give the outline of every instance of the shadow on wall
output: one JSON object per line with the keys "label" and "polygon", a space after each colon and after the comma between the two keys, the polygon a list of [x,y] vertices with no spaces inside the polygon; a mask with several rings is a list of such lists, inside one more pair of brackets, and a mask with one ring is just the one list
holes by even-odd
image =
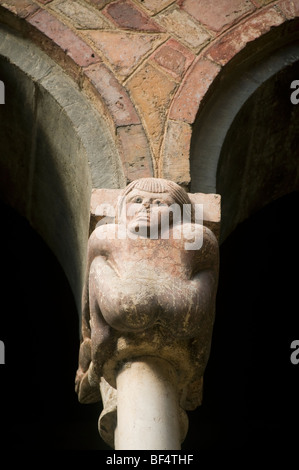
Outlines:
{"label": "shadow on wall", "polygon": [[[91,184],[86,152],[72,122],[62,108],[60,103],[37,82],[9,61],[0,57],[0,75],[5,84],[5,105],[0,105],[0,198],[1,228],[0,232],[1,252],[1,288],[0,338],[5,346],[5,365],[0,365],[0,449],[97,449],[105,448],[98,436],[97,421],[101,405],[86,407],[79,404],[74,389],[74,383],[79,347],[79,314],[81,299],[81,287],[89,223],[89,208]],[[40,58],[36,58],[37,70],[41,67]],[[49,71],[51,67],[47,63],[43,66]],[[62,83],[56,87],[57,94]],[[67,92],[72,95],[70,86]],[[51,80],[50,72],[47,77]]]}
{"label": "shadow on wall", "polygon": [[5,85],[5,104],[0,106],[0,140],[1,144],[0,165],[0,198],[24,216],[43,238],[58,258],[68,278],[74,293],[79,311],[81,307],[81,290],[84,271],[89,224],[90,197],[92,187],[118,188],[124,177],[120,161],[111,131],[105,119],[94,108],[71,78],[67,76],[59,66],[29,40],[0,25],[0,79]]}
{"label": "shadow on wall", "polygon": [[[5,85],[5,105],[0,106],[0,137],[1,261],[1,293],[0,338],[5,346],[5,365],[0,366],[0,449],[77,449],[101,446],[97,431],[98,409],[93,415],[95,426],[84,427],[84,423],[89,419],[91,407],[84,409],[78,402],[74,389],[74,382],[79,346],[79,312],[81,301],[81,288],[89,221],[89,204],[91,184],[86,152],[71,118],[72,104],[65,113],[58,99],[9,60],[0,56],[0,75]],[[24,56],[20,45],[19,57],[26,69],[31,60],[39,73],[45,67],[49,88],[53,87],[56,93],[64,93],[59,88],[68,86],[69,82],[51,83],[57,73],[48,62],[43,63],[40,57],[34,57],[34,51],[27,48],[28,57]],[[7,52],[13,51],[13,41],[7,45]],[[75,93],[70,85],[65,93]]]}
{"label": "shadow on wall", "polygon": [[1,144],[0,167],[0,194],[1,200],[16,209],[21,215],[25,216],[55,253],[68,276],[78,304],[81,291],[82,267],[84,263],[84,250],[87,243],[89,211],[90,186],[88,168],[79,140],[69,120],[55,101],[53,97],[7,60],[1,58],[0,63],[1,77],[5,83],[5,105],[0,106],[0,140]]}
{"label": "shadow on wall", "polygon": [[272,201],[288,193],[299,189],[299,172],[298,159],[299,137],[299,105],[294,104],[291,100],[292,91],[291,85],[295,78],[299,77],[299,61],[282,70],[262,84],[240,109],[228,131],[221,150],[217,173],[217,191],[222,197],[222,241],[236,225]]}
{"label": "shadow on wall", "polygon": [[211,353],[204,379],[204,395],[202,408],[190,413],[189,435],[184,445],[184,449],[221,450],[242,449],[251,455],[257,450],[289,449],[297,448],[297,424],[299,420],[299,366],[291,363],[291,341],[299,339],[298,292],[299,276],[298,270],[299,262],[299,192],[293,192],[270,204],[239,226],[221,246],[220,275],[216,314]]}
{"label": "shadow on wall", "polygon": [[299,22],[298,18],[271,29],[267,34],[251,42],[222,68],[202,101],[193,129],[190,153],[191,192],[221,193],[222,203],[221,232],[221,243],[242,222],[266,205],[285,194],[299,189],[299,174],[297,160],[299,140],[299,105],[291,99],[294,90],[290,85],[299,78]]}

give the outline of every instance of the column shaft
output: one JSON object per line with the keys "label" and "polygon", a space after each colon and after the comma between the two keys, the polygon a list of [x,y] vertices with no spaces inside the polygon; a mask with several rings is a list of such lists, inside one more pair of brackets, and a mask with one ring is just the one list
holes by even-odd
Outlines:
{"label": "column shaft", "polygon": [[115,450],[180,450],[180,432],[177,381],[176,372],[171,364],[164,360],[149,356],[145,356],[131,362],[126,363],[119,372],[117,378],[117,427],[115,433]]}

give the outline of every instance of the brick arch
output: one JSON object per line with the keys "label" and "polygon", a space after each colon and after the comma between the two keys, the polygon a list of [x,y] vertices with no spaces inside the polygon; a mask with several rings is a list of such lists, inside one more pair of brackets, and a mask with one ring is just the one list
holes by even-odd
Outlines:
{"label": "brick arch", "polygon": [[[13,29],[19,31],[31,40],[61,66],[66,73],[71,76],[100,112],[110,124],[112,133],[116,136],[115,140],[119,156],[123,167],[124,179],[124,184],[141,176],[153,176],[153,164],[146,135],[138,113],[135,108],[127,91],[114,74],[101,59],[88,43],[78,36],[67,24],[63,23],[51,13],[30,0],[10,2],[0,2],[0,23],[7,25]],[[47,5],[47,0],[40,2]],[[98,182],[93,185],[98,188]]]}
{"label": "brick arch", "polygon": [[239,57],[246,58],[253,54],[266,37],[283,40],[283,34],[293,37],[298,29],[299,0],[274,2],[269,6],[256,11],[211,41],[193,63],[183,80],[173,100],[168,117],[168,121],[163,144],[163,161],[161,167],[161,172],[164,177],[174,180],[186,186],[191,185],[192,191],[216,192],[216,180],[217,162],[214,157],[211,162],[209,151],[200,156],[199,170],[200,176],[194,175],[194,167],[190,174],[190,158],[194,160],[194,153],[202,151],[195,142],[196,138],[194,134],[203,126],[202,135],[211,132],[212,126],[207,130],[202,119],[201,114],[205,107],[213,92],[222,87],[221,78],[232,63],[237,63]]}
{"label": "brick arch", "polygon": [[68,279],[80,313],[81,295],[81,287],[84,271],[88,235],[90,198],[92,189],[96,183],[103,187],[119,188],[124,182],[124,177],[115,152],[115,144],[106,121],[99,115],[80,91],[71,78],[64,74],[59,66],[29,40],[9,29],[0,27],[0,74],[5,86],[5,104],[0,105],[0,139],[1,143],[0,172],[0,199],[28,220],[30,224],[41,236],[56,256]]}
{"label": "brick arch", "polygon": [[[164,0],[160,2],[148,0],[82,0],[75,4],[81,8],[91,7],[95,17],[106,24],[105,39],[102,34],[97,47],[92,39],[98,35],[97,26],[88,26],[94,29],[92,34],[78,28],[76,13],[66,16],[57,7],[58,3],[51,0],[0,0],[0,21],[20,31],[34,41],[69,73],[109,122],[122,164],[126,182],[141,176],[163,176],[177,182],[186,187],[190,186],[189,152],[195,118],[201,111],[211,88],[226,67],[240,52],[275,28],[298,16],[299,12],[299,0],[214,0],[207,6],[205,0]],[[118,40],[120,45],[125,41],[128,54],[131,60],[137,55],[137,60],[130,64],[114,52],[118,45]]]}
{"label": "brick arch", "polygon": [[[299,191],[295,146],[298,133],[298,114],[299,108],[290,103],[291,82],[298,77],[299,63],[299,49],[298,18],[290,22],[285,22],[254,42],[253,47],[240,52],[219,73],[207,94],[194,123],[190,154],[191,192],[220,193],[222,198],[222,241],[232,232],[237,225],[267,204],[291,191]],[[257,127],[261,113],[268,123]]]}

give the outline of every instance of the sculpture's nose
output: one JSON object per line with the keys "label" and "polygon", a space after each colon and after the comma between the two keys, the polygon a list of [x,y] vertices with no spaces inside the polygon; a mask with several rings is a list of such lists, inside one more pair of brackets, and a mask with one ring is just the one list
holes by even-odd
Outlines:
{"label": "sculpture's nose", "polygon": [[150,200],[144,200],[143,203],[144,208],[146,208],[148,210],[150,207]]}

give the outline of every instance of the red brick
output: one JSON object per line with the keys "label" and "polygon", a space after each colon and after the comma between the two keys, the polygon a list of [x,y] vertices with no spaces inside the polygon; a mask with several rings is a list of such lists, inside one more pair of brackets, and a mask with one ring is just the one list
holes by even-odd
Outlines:
{"label": "red brick", "polygon": [[155,67],[147,61],[144,66],[138,69],[138,71],[127,81],[126,85],[132,99],[143,118],[144,126],[150,141],[151,148],[155,159],[158,159],[166,120],[171,101],[177,87],[177,83],[170,77],[162,71]]}
{"label": "red brick", "polygon": [[184,75],[196,56],[192,52],[174,39],[170,39],[157,50],[152,57],[156,62],[168,72],[176,78],[180,78]]}
{"label": "red brick", "polygon": [[136,35],[135,33],[123,31],[103,31],[95,30],[93,31],[87,31],[84,33],[93,43],[96,49],[107,58],[116,72],[120,75],[126,77],[137,67],[140,62],[150,51],[155,49],[161,42],[164,36],[159,34],[140,34]]}
{"label": "red brick", "polygon": [[87,2],[95,6],[99,9],[100,9],[107,5],[111,0],[87,0]]}
{"label": "red brick", "polygon": [[86,69],[85,70],[85,75],[89,78],[90,82],[100,95],[110,112],[116,126],[122,126],[134,124],[140,124],[140,120],[126,90],[125,90],[112,73],[103,63],[93,65]]}
{"label": "red brick", "polygon": [[192,50],[197,53],[211,40],[211,34],[198,23],[197,21],[184,11],[176,7],[172,7],[161,12],[155,17],[157,22],[163,26],[167,32],[177,38],[181,42],[183,43]]}
{"label": "red brick", "polygon": [[182,120],[189,123],[193,123],[197,113],[199,105],[201,101],[217,74],[218,74],[221,67],[208,60],[199,58],[194,64],[183,82],[172,104],[170,111],[170,119],[177,120]]}
{"label": "red brick", "polygon": [[153,15],[161,11],[171,4],[175,2],[175,0],[141,0],[142,2],[143,7],[147,9],[148,10],[150,15]]}
{"label": "red brick", "polygon": [[88,6],[75,1],[67,0],[58,0],[50,7],[59,14],[61,13],[71,21],[72,26],[74,26],[78,29],[86,30],[87,29],[96,29],[103,30],[101,29],[109,28],[108,21],[105,20],[100,13],[96,12]]}
{"label": "red brick", "polygon": [[299,0],[286,0],[282,1],[277,4],[281,11],[285,14],[288,19],[291,19],[296,17],[299,16]]}
{"label": "red brick", "polygon": [[83,67],[99,62],[100,58],[95,53],[91,47],[84,42],[75,33],[68,29],[68,27],[63,24],[48,12],[44,10],[38,12],[27,21],[33,26],[53,41],[58,46],[78,65]]}
{"label": "red brick", "polygon": [[1,1],[1,7],[2,7],[17,15],[17,16],[21,18],[25,18],[37,11],[40,8],[30,0],[14,0],[13,2],[9,1],[5,0],[7,1]]}
{"label": "red brick", "polygon": [[210,29],[210,30],[218,32],[230,26],[238,21],[242,17],[255,9],[250,0],[214,0],[210,1],[202,0],[181,0],[179,3],[183,9],[195,18],[202,24]]}
{"label": "red brick", "polygon": [[259,8],[268,4],[272,2],[274,0],[251,0],[253,4]]}
{"label": "red brick", "polygon": [[127,0],[119,0],[108,5],[102,12],[119,27],[125,29],[141,31],[160,32],[161,28],[150,18],[138,9],[137,10],[136,6]]}
{"label": "red brick", "polygon": [[189,162],[190,148],[190,144],[192,133],[192,128],[189,123],[179,122],[168,120],[167,129],[163,146],[163,177],[171,180],[186,187],[190,184],[190,167]]}
{"label": "red brick", "polygon": [[148,142],[144,131],[142,125],[134,125],[132,126],[122,126],[117,129],[117,134],[120,145],[120,156],[122,161],[127,182],[128,183],[136,179],[144,177],[149,177],[153,176],[153,166]]}
{"label": "red brick", "polygon": [[226,34],[218,41],[208,48],[205,54],[207,57],[222,65],[224,65],[230,60],[250,42],[253,41],[270,30],[273,26],[277,26],[284,22],[284,18],[273,8],[268,8],[270,9],[263,10],[252,16],[244,23]]}

